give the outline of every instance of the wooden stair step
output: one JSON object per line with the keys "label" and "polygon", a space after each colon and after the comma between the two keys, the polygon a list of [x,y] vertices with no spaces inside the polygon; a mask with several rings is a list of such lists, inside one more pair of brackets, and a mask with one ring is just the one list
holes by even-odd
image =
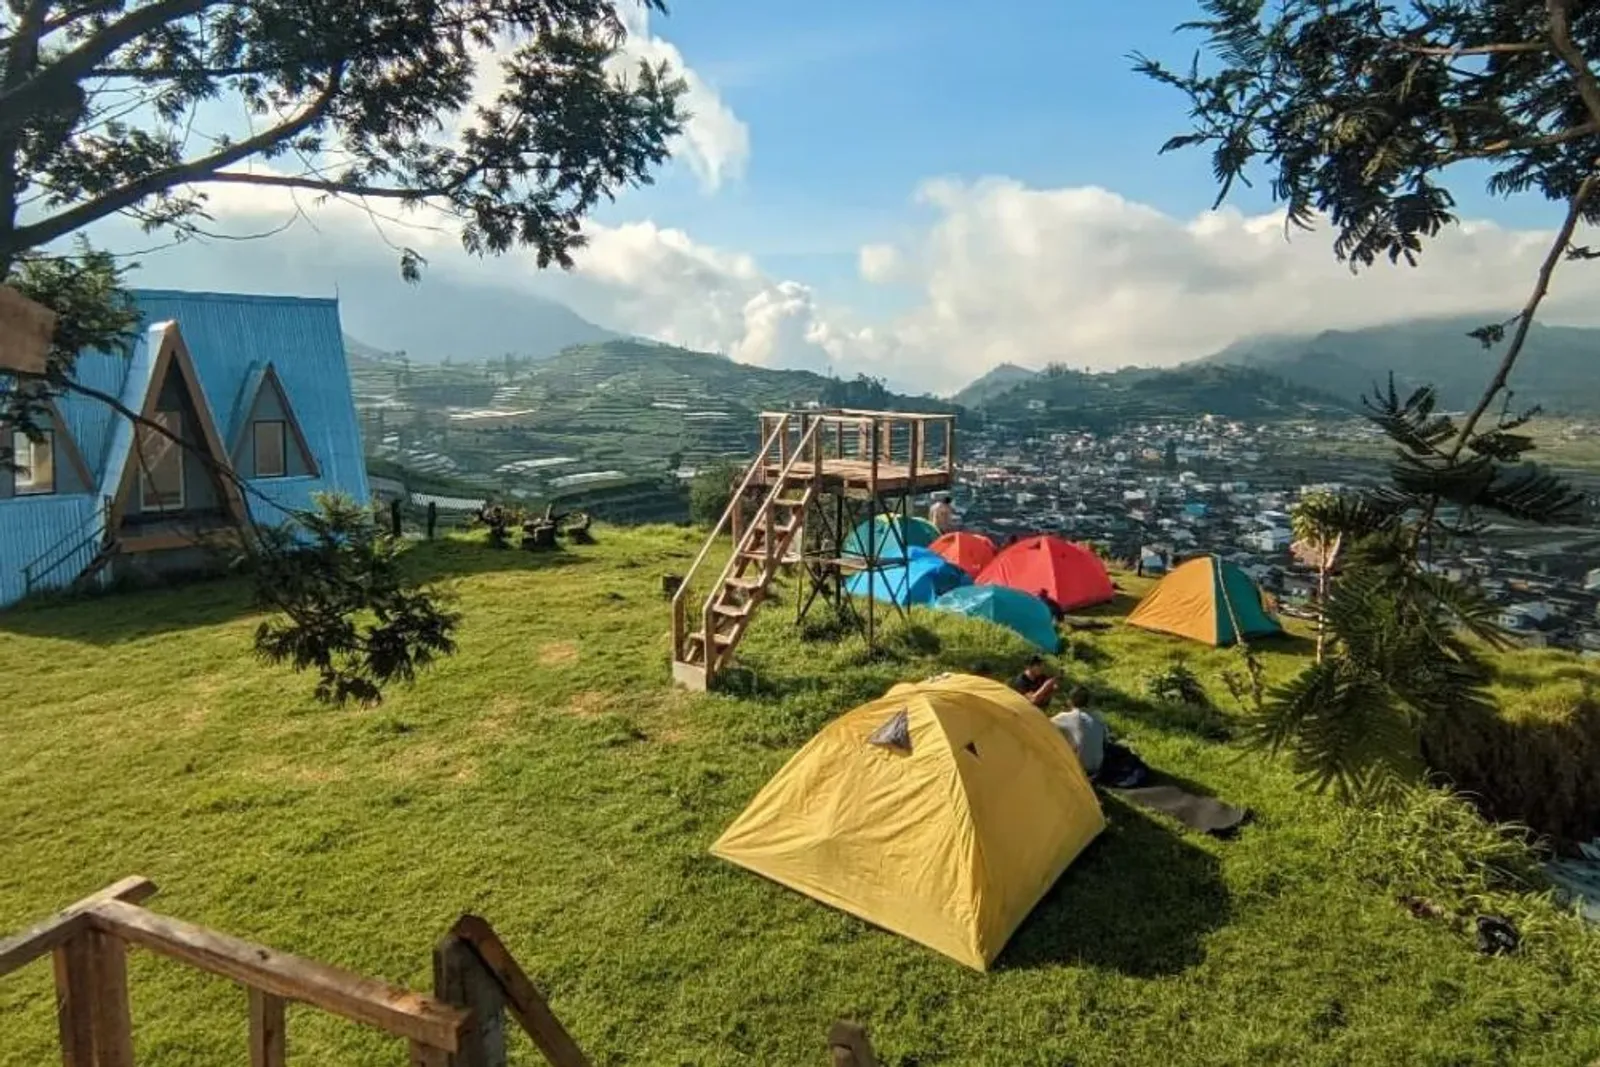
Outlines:
{"label": "wooden stair step", "polygon": [[724,582],[724,586],[749,592],[763,590],[768,583],[768,579],[757,577],[728,577]]}
{"label": "wooden stair step", "polygon": [[[730,647],[736,641],[732,635],[718,633],[713,635],[714,643],[720,648]],[[704,645],[706,639],[704,631],[694,631],[688,635],[688,642],[692,645]]]}
{"label": "wooden stair step", "polygon": [[720,602],[713,604],[712,609],[713,613],[729,618],[739,619],[750,617],[756,605],[749,600],[742,604],[733,604],[725,602]]}

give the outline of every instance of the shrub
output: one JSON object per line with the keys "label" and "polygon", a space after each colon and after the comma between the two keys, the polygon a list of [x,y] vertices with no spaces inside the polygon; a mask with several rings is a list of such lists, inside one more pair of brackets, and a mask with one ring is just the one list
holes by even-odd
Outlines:
{"label": "shrub", "polygon": [[1502,661],[1520,669],[1501,669],[1494,687],[1498,708],[1494,715],[1445,719],[1435,723],[1425,740],[1430,767],[1473,796],[1488,818],[1522,823],[1560,843],[1587,841],[1600,834],[1600,701],[1591,689],[1593,674],[1564,655],[1525,653]]}
{"label": "shrub", "polygon": [[1525,827],[1487,822],[1468,797],[1447,790],[1405,785],[1387,794],[1387,801],[1374,807],[1340,807],[1340,848],[1367,882],[1387,891],[1419,917],[1444,919],[1463,936],[1471,935],[1478,915],[1500,915],[1510,919],[1522,936],[1524,949],[1537,951],[1568,973],[1600,966],[1600,942],[1570,910],[1560,905],[1539,867],[1543,856]]}
{"label": "shrub", "polygon": [[1185,663],[1177,659],[1161,670],[1148,677],[1146,681],[1146,690],[1149,696],[1155,700],[1194,707],[1211,707],[1211,702],[1197,674]]}

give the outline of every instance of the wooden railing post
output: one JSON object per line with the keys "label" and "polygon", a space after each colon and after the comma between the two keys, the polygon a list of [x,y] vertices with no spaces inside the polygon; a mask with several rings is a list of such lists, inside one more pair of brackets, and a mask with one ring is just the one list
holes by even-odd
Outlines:
{"label": "wooden railing post", "polygon": [[505,1028],[506,997],[498,980],[489,972],[472,945],[451,933],[441,940],[434,950],[435,996],[439,999],[472,1012],[472,1025],[462,1034],[462,1044],[451,1067],[505,1067],[508,1061]]}
{"label": "wooden railing post", "polygon": [[248,992],[249,1014],[249,1046],[251,1067],[286,1067],[286,1003],[282,998],[255,988],[250,988]]}
{"label": "wooden railing post", "polygon": [[53,960],[60,1045],[64,1067],[95,1067],[93,1003],[92,946],[88,931],[81,931],[53,950]]}
{"label": "wooden railing post", "polygon": [[[126,946],[118,937],[94,930],[88,934],[92,964],[92,982],[94,1034],[97,1067],[134,1067],[132,1028],[126,966]],[[282,1067],[279,1063],[269,1067]]]}

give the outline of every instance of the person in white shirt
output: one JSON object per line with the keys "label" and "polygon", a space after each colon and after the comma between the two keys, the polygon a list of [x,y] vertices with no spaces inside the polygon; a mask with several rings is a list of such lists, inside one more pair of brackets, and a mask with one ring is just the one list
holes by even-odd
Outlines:
{"label": "person in white shirt", "polygon": [[1092,779],[1102,769],[1109,730],[1102,721],[1087,710],[1091,700],[1089,692],[1083,686],[1076,686],[1068,695],[1069,710],[1053,715],[1052,722],[1072,745],[1087,775]]}
{"label": "person in white shirt", "polygon": [[929,520],[941,534],[949,532],[956,526],[953,506],[949,494],[937,494],[929,510]]}

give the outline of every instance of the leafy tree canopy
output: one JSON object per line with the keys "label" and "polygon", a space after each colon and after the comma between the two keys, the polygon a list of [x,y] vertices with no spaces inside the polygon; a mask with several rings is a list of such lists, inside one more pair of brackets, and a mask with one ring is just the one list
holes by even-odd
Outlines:
{"label": "leafy tree canopy", "polygon": [[[1286,205],[1289,221],[1307,228],[1324,213],[1337,230],[1336,255],[1354,265],[1370,265],[1381,256],[1413,263],[1425,240],[1454,220],[1455,199],[1442,183],[1444,171],[1467,161],[1487,162],[1491,193],[1536,192],[1553,201],[1572,203],[1596,170],[1600,147],[1600,84],[1592,63],[1600,53],[1600,6],[1566,0],[1286,0],[1268,9],[1263,0],[1202,0],[1206,18],[1180,27],[1204,32],[1214,64],[1195,63],[1185,72],[1136,55],[1137,70],[1178,89],[1190,99],[1193,130],[1168,140],[1162,151],[1194,145],[1209,145],[1221,203],[1236,182],[1248,184],[1253,171],[1270,174],[1273,197]],[[1599,199],[1582,204],[1581,217],[1600,223]]]}
{"label": "leafy tree canopy", "polygon": [[[682,125],[682,83],[664,66],[620,67],[618,52],[626,36],[616,0],[53,0],[12,0],[0,8],[0,278],[23,255],[114,214],[181,236],[203,234],[207,189],[224,184],[267,186],[440,209],[460,220],[463,246],[474,253],[501,253],[520,246],[534,250],[541,266],[567,263],[582,240],[579,222],[588,210],[626,185],[646,182]],[[474,103],[472,91],[498,57],[503,86],[492,99]],[[216,125],[243,108],[251,127],[234,135]],[[401,268],[414,278],[421,258],[405,251]]]}

